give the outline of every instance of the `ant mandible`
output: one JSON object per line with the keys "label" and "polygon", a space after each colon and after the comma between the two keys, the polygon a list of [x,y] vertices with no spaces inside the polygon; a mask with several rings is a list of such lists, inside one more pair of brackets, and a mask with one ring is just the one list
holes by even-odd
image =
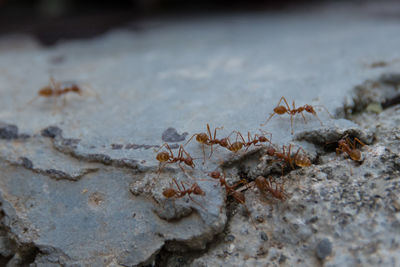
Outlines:
{"label": "ant mandible", "polygon": [[[185,172],[182,166],[181,165],[182,162],[188,166],[189,166],[194,169],[195,165],[192,158],[189,153],[185,151],[182,145],[179,148],[177,157],[175,157],[170,147],[167,143],[165,143],[155,152],[157,152],[163,148],[163,146],[167,148],[169,152],[165,151],[160,152],[156,155],[156,159],[160,162],[159,167],[158,173],[159,175],[162,169],[166,164],[170,164],[178,162],[179,167]],[[184,155],[185,153],[186,157],[185,159]]]}
{"label": "ant mandible", "polygon": [[347,137],[346,136],[339,140],[338,143],[338,148],[336,148],[336,153],[338,154],[342,152],[348,154],[352,160],[357,161],[361,161],[361,152],[360,150],[356,148],[356,142],[358,142],[361,146],[365,146],[365,144],[357,138],[354,138],[354,142],[350,142],[352,141]]}
{"label": "ant mandible", "polygon": [[[293,134],[294,133],[293,128],[293,118],[297,113],[301,114],[303,118],[305,123],[307,123],[306,119],[303,113],[304,111],[310,113],[320,121],[321,125],[324,125],[318,116],[313,106],[307,104],[298,108],[295,107],[295,102],[293,99],[292,106],[293,106],[291,109],[285,97],[283,96],[282,96],[277,105],[273,110],[274,112],[270,114],[269,119],[268,117],[267,121],[263,124],[260,125],[262,126],[266,125],[269,121],[275,114],[280,115],[282,115],[286,113],[290,116],[291,124],[291,134]],[[285,102],[286,106],[280,105],[283,99],[284,103]],[[328,111],[324,106],[320,105],[320,106],[325,108],[329,115],[331,114]]]}

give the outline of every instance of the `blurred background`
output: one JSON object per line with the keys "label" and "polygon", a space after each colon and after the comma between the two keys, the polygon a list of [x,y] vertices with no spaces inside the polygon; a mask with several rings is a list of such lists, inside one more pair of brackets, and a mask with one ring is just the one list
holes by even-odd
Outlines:
{"label": "blurred background", "polygon": [[[199,16],[213,14],[220,14],[246,12],[256,12],[272,10],[281,10],[295,8],[309,8],[322,3],[339,1],[285,0],[287,1],[261,0],[193,0],[189,1],[181,0],[121,0],[117,1],[73,0],[0,0],[0,36],[5,34],[26,33],[33,35],[44,45],[52,45],[61,40],[81,38],[90,38],[116,27],[125,27],[137,32],[141,30],[139,24],[134,24],[141,20],[151,18],[169,16],[176,17]],[[361,3],[364,1],[351,1],[357,3]]]}

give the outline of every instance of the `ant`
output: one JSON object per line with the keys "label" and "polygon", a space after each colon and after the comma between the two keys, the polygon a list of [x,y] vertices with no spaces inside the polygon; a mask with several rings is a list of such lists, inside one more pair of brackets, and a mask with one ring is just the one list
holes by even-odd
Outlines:
{"label": "ant", "polygon": [[[38,91],[38,95],[28,102],[27,105],[31,103],[39,97],[43,97],[47,98],[54,97],[58,98],[69,93],[73,93],[77,94],[81,96],[84,94],[84,91],[80,86],[73,82],[56,82],[54,78],[50,76],[50,83],[46,86],[42,88]],[[99,97],[96,93],[94,93],[99,101],[101,101]],[[63,107],[65,104],[65,98],[63,98]]]}
{"label": "ant", "polygon": [[287,197],[284,190],[284,186],[283,182],[278,188],[278,184],[276,182],[275,184],[275,188],[273,188],[272,182],[270,176],[268,179],[262,176],[258,176],[255,181],[255,186],[256,184],[257,188],[264,192],[267,191],[274,197],[282,201],[284,201]]}
{"label": "ant", "polygon": [[[241,137],[242,141],[243,141],[242,146],[246,147],[245,152],[248,150],[251,145],[257,146],[261,146],[262,145],[257,143],[263,143],[267,142],[271,143],[271,141],[269,140],[272,138],[272,134],[271,133],[267,133],[270,135],[270,139],[269,139],[264,136],[265,135],[260,135],[256,134],[252,137],[250,132],[248,132],[248,141],[246,142],[241,133],[237,131],[234,131],[238,134],[237,135]],[[236,142],[239,143],[241,142]]]}
{"label": "ant", "polygon": [[338,143],[338,148],[336,148],[336,153],[338,154],[342,152],[348,154],[352,160],[357,161],[361,161],[361,154],[360,150],[356,148],[356,142],[358,142],[361,146],[365,146],[366,145],[357,138],[354,138],[354,142],[350,142],[352,141],[347,137],[346,136],[339,140]]}
{"label": "ant", "polygon": [[183,182],[181,182],[182,189],[181,187],[180,187],[175,178],[173,178],[173,182],[174,182],[177,188],[177,190],[171,187],[165,189],[162,193],[166,198],[181,198],[187,195],[192,201],[196,203],[202,207],[202,205],[194,200],[191,196],[191,194],[203,196],[205,196],[205,193],[200,187],[197,183],[195,183],[188,189],[186,189]]}
{"label": "ant", "polygon": [[[278,151],[274,148],[270,146],[267,150],[267,155],[276,157],[281,161],[285,161],[290,165],[292,169],[295,169],[294,165],[295,165],[299,167],[307,167],[311,166],[311,162],[309,158],[307,157],[305,152],[303,148],[300,147],[297,151],[293,157],[292,157],[291,153],[291,149],[292,145],[291,144],[288,146],[287,153],[285,150],[286,146],[284,144],[282,147],[282,152]],[[301,150],[304,154],[300,155],[299,154]],[[282,165],[282,173],[283,175],[283,171],[284,165]]]}
{"label": "ant", "polygon": [[[321,125],[324,125],[318,116],[313,106],[307,104],[303,106],[296,108],[295,106],[295,102],[293,99],[292,106],[293,106],[291,109],[285,97],[283,96],[282,96],[276,107],[273,110],[274,112],[270,114],[270,116],[265,123],[260,125],[262,126],[266,125],[269,121],[275,114],[280,115],[282,115],[286,113],[290,115],[291,123],[291,134],[293,134],[294,133],[293,128],[293,118],[297,113],[301,114],[303,118],[305,123],[307,123],[306,119],[303,113],[304,111],[310,113],[320,121]],[[280,105],[283,99],[284,103],[285,102],[286,106]],[[330,114],[326,108],[324,106],[320,105],[322,108],[323,106],[330,116]]]}
{"label": "ant", "polygon": [[226,147],[229,145],[228,140],[228,138],[218,139],[216,139],[216,134],[217,130],[220,130],[224,128],[222,127],[216,127],[214,130],[214,136],[212,136],[209,124],[207,124],[207,133],[201,133],[193,134],[185,144],[185,146],[194,138],[192,137],[196,137],[196,141],[203,145],[202,146],[202,147],[204,159],[203,163],[204,165],[205,159],[205,154],[204,145],[209,145],[211,149],[211,152],[209,158],[210,158],[213,152],[213,148],[212,146],[216,144],[220,144],[222,146]]}
{"label": "ant", "polygon": [[223,177],[219,171],[214,171],[210,173],[207,175],[214,179],[218,179],[220,183],[221,186],[224,186],[226,191],[227,195],[231,195],[235,200],[244,206],[247,212],[248,213],[252,223],[257,230],[257,228],[251,216],[250,212],[245,204],[245,196],[242,192],[235,190],[236,185],[237,185],[243,182],[241,181],[237,184],[233,186],[230,186],[227,182],[225,173],[224,173]]}
{"label": "ant", "polygon": [[194,138],[192,137],[196,137],[196,141],[202,144],[203,156],[204,158],[203,163],[204,165],[205,159],[205,153],[204,146],[206,145],[210,146],[211,150],[209,157],[209,158],[212,156],[213,152],[213,145],[219,145],[226,148],[231,151],[235,153],[243,148],[243,143],[237,141],[233,143],[231,143],[230,138],[229,140],[230,136],[236,131],[234,131],[227,137],[220,139],[216,139],[216,134],[217,130],[220,130],[224,128],[222,127],[216,127],[214,130],[214,135],[212,135],[209,124],[207,124],[207,133],[197,133],[192,135],[186,143],[185,146]]}
{"label": "ant", "polygon": [[[189,153],[185,151],[182,145],[179,148],[177,157],[175,157],[170,147],[167,143],[165,143],[155,152],[157,152],[163,148],[164,147],[166,147],[169,151],[170,152],[164,151],[160,152],[156,155],[156,159],[160,162],[158,173],[160,174],[162,168],[167,164],[171,164],[176,162],[180,162],[178,164],[184,173],[185,172],[182,166],[181,165],[182,162],[187,165],[194,169],[195,165],[192,158]],[[184,155],[185,153],[186,157],[185,159]]]}
{"label": "ant", "polygon": [[47,97],[45,98],[54,97],[59,97],[68,93],[75,93],[79,95],[83,95],[83,91],[77,84],[73,83],[60,82],[56,82],[54,78],[50,76],[50,84],[42,88],[38,91],[38,96],[37,96],[27,103],[28,104],[32,103],[33,101],[37,99],[37,97]]}

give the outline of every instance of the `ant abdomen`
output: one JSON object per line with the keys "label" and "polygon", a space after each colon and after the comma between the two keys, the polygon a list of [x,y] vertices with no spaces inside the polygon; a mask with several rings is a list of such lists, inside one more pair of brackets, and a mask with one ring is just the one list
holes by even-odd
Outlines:
{"label": "ant abdomen", "polygon": [[161,152],[156,155],[156,159],[161,162],[165,162],[169,160],[170,158],[170,154],[168,152],[164,151],[162,152]]}

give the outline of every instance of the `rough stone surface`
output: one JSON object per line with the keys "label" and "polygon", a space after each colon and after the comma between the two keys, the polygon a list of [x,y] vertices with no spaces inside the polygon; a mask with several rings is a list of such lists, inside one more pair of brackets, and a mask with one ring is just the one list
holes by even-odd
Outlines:
{"label": "rough stone surface", "polygon": [[[119,29],[92,40],[67,42],[51,48],[43,48],[31,41],[18,49],[5,39],[0,41],[0,88],[8,96],[0,98],[0,200],[1,204],[0,253],[10,266],[32,265],[37,266],[129,266],[149,264],[207,266],[229,265],[234,266],[270,265],[308,266],[324,264],[328,266],[383,265],[399,265],[399,139],[399,110],[395,100],[399,93],[399,21],[382,19],[383,8],[370,5],[359,7],[346,5],[320,8],[303,12],[243,15],[194,19],[184,22],[163,19],[140,33]],[[208,159],[210,151],[206,146],[206,160],[203,166],[203,148],[194,140],[184,148],[194,158],[195,170],[182,164],[185,174],[177,164],[169,164],[160,171],[156,156],[164,142],[169,142],[175,157],[179,149],[193,134],[207,131],[206,126],[219,127],[218,139],[239,129],[247,140],[247,131],[256,134],[283,95],[297,106],[308,104],[315,105],[318,117],[305,113],[306,124],[299,113],[294,118],[292,136],[290,115],[274,116],[263,129],[271,133],[276,148],[291,144],[294,153],[301,145],[314,165],[301,169],[282,168],[260,147],[233,154],[225,149],[215,147],[213,157]],[[279,201],[253,187],[244,187],[245,205],[235,203],[206,173],[223,168],[230,184],[244,178],[251,183],[258,175],[271,176],[278,182],[285,182],[287,201]],[[59,99],[44,99],[36,96],[38,90],[47,84],[51,75],[59,82],[72,80],[82,87],[83,95],[66,95]],[[362,161],[354,162],[343,154],[335,155],[335,145],[343,136],[356,137],[369,145],[362,149]],[[187,189],[196,181],[206,196],[186,196],[176,199],[165,199],[162,193],[166,188],[177,188],[172,179]],[[329,112],[346,118],[330,118],[328,113],[317,105],[324,105]],[[56,65],[50,60],[62,55],[66,60]]]}

